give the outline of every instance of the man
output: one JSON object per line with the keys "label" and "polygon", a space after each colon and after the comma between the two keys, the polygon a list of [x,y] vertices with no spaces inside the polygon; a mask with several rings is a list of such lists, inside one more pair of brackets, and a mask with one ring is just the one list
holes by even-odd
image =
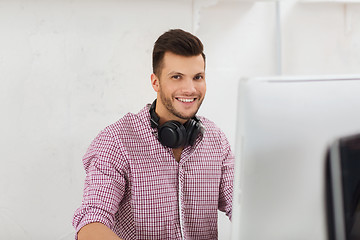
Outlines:
{"label": "man", "polygon": [[153,73],[151,77],[152,88],[157,92],[157,98],[153,103],[146,106],[137,114],[128,113],[117,122],[107,127],[94,139],[83,159],[86,175],[83,203],[80,208],[76,211],[73,222],[79,240],[158,239],[217,239],[217,209],[224,211],[231,219],[232,203],[234,158],[224,133],[205,117],[198,118],[196,114],[204,98],[206,90],[205,75],[205,56],[201,41],[190,33],[177,29],[168,31],[159,37],[154,46],[153,55]]}

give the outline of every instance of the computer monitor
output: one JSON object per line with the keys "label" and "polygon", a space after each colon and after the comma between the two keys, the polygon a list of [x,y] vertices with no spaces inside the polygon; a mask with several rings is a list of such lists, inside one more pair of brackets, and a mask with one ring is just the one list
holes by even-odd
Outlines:
{"label": "computer monitor", "polygon": [[292,77],[282,76],[278,77],[242,79],[239,85],[239,97],[237,109],[237,136],[235,148],[236,159],[235,170],[235,187],[233,215],[232,220],[233,240],[241,239],[254,240],[264,239],[269,240],[301,240],[305,239],[316,240],[328,240],[328,229],[325,199],[325,185],[324,170],[325,154],[328,146],[335,139],[353,134],[360,133],[360,76],[308,76]]}
{"label": "computer monitor", "polygon": [[329,240],[360,240],[360,134],[341,138],[335,141],[329,146],[326,157],[326,170],[325,174],[326,192],[327,220],[328,226],[328,234]]}

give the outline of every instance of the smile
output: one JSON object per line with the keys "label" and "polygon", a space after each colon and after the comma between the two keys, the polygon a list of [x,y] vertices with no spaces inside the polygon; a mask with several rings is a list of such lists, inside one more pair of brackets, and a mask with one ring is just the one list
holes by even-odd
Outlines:
{"label": "smile", "polygon": [[175,98],[178,100],[182,102],[189,103],[195,101],[195,98],[188,99],[186,98]]}

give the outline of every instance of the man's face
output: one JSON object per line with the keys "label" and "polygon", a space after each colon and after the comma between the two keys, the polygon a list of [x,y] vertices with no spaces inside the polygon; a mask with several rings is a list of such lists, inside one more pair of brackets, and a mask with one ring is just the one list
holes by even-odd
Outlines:
{"label": "man's face", "polygon": [[160,118],[161,122],[172,120],[176,120],[183,123],[194,116],[197,112],[205,96],[206,91],[205,72],[205,63],[201,54],[197,56],[187,57],[174,54],[170,52],[166,52],[164,56],[160,77],[152,74],[151,78],[153,87],[157,94],[157,102],[156,111]]}

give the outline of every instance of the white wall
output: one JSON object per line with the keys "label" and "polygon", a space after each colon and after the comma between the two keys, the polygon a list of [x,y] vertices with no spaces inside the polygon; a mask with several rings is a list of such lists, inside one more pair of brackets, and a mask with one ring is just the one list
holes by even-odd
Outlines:
{"label": "white wall", "polygon": [[356,3],[339,3],[331,2],[325,3],[319,2],[315,3],[307,2],[283,1],[282,21],[283,63],[283,73],[289,75],[336,74],[355,74],[359,73],[360,62],[359,58],[360,54],[360,47],[359,43],[360,37],[360,2]]}
{"label": "white wall", "polygon": [[[204,44],[207,57],[207,96],[200,113],[215,121],[226,133],[235,148],[237,83],[240,78],[246,76],[265,76],[277,74],[279,58],[283,74],[345,74],[358,72],[360,52],[360,4],[320,3],[309,3],[289,1],[281,1],[281,58],[277,57],[276,6],[275,2],[248,2],[225,0],[173,0],[169,1],[81,0],[48,1],[44,0],[0,0],[0,105],[1,113],[0,125],[1,141],[0,154],[2,158],[0,172],[0,239],[49,239],[64,240],[73,239],[72,216],[81,201],[84,175],[81,158],[93,137],[103,128],[129,111],[136,112],[156,96],[150,85],[152,45],[159,35],[171,28],[182,28],[198,35]],[[220,239],[230,239],[231,224],[224,216],[220,214]]]}

